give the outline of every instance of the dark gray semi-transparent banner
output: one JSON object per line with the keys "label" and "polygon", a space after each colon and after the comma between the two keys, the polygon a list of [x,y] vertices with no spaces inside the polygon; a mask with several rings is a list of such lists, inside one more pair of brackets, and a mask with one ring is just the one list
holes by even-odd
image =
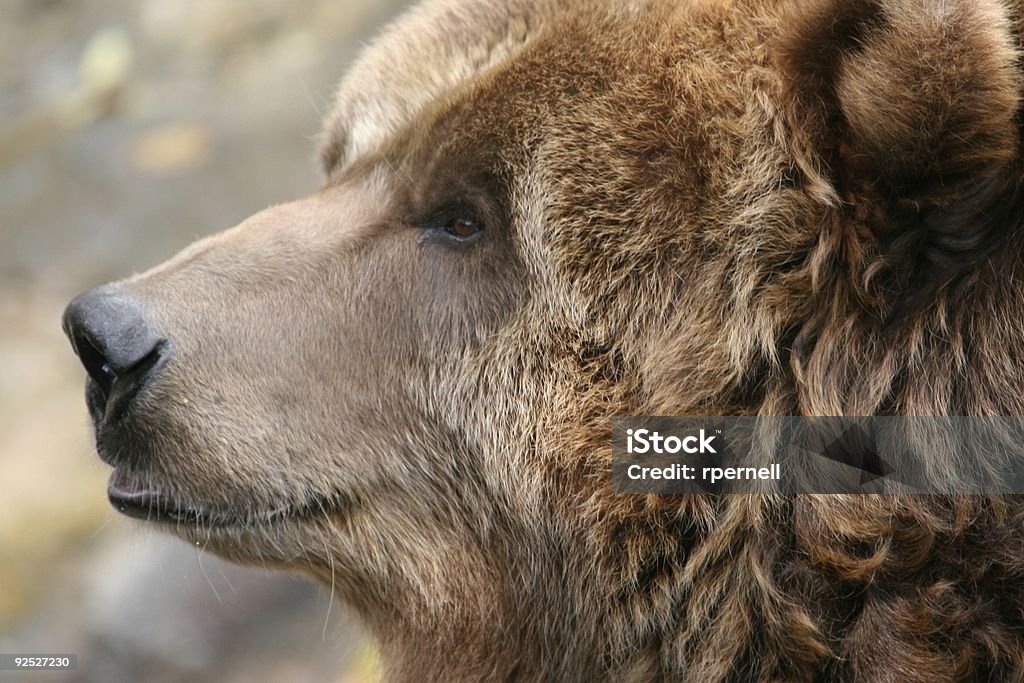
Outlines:
{"label": "dark gray semi-transparent banner", "polygon": [[1024,417],[617,417],[612,420],[613,488],[616,493],[819,493],[1024,494]]}

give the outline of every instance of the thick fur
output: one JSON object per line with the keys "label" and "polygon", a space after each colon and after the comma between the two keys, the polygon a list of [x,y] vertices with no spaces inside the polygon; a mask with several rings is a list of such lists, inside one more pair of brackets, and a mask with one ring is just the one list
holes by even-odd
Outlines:
{"label": "thick fur", "polygon": [[[113,460],[212,520],[177,532],[231,558],[307,571],[330,585],[363,615],[381,641],[388,680],[700,681],[1024,681],[1024,508],[1016,497],[770,496],[614,496],[609,483],[610,416],[623,414],[1024,415],[1024,271],[1021,267],[1021,6],[992,0],[577,0],[573,2],[436,0],[412,11],[374,42],[343,84],[324,138],[325,187],[308,199],[273,208],[122,285],[145,302],[176,352],[119,437],[100,442]],[[483,239],[472,245],[448,243],[430,226],[451,205],[485,225]]]}

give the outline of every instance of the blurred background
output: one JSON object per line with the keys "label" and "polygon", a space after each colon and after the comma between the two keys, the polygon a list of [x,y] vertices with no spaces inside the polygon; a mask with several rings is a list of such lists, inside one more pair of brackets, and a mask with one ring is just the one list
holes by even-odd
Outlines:
{"label": "blurred background", "polygon": [[78,653],[78,670],[70,673],[30,674],[0,671],[0,681],[343,681],[349,683],[377,680],[375,652],[348,614],[322,591],[304,580],[230,565],[115,514],[105,500],[107,469],[94,455],[83,399],[84,376],[60,330],[60,311],[75,293],[157,264],[199,236],[230,227],[258,209],[311,192],[318,185],[317,135],[338,80],[363,43],[404,6],[405,0],[0,0],[0,595],[0,653]]}

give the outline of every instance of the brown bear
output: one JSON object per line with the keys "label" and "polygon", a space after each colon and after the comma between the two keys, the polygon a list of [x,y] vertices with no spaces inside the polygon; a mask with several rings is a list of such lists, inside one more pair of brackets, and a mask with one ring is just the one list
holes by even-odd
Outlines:
{"label": "brown bear", "polygon": [[1024,415],[1024,296],[1021,122],[1023,3],[997,0],[435,0],[413,9],[372,44],[344,81],[325,132],[323,186],[302,200],[268,209],[147,272],[82,295],[69,306],[63,323],[89,375],[86,394],[100,457],[115,468],[107,492],[114,506],[231,559],[306,572],[330,586],[361,614],[380,642],[388,681],[1024,681],[1024,509],[1012,495],[615,495],[610,484],[610,418],[617,415]]}

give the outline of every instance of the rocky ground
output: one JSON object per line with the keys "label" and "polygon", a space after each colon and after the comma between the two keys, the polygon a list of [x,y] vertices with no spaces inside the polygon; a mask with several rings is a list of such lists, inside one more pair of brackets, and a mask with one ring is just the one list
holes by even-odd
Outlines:
{"label": "rocky ground", "polygon": [[317,184],[316,133],[338,78],[363,42],[405,3],[400,0],[10,0],[0,3],[0,321],[0,652],[77,652],[80,666],[73,674],[31,676],[0,671],[0,681],[362,681],[374,678],[374,652],[343,609],[306,581],[231,566],[114,514],[105,501],[106,468],[92,453],[82,394],[83,375],[60,332],[60,310],[75,293],[161,261],[198,236],[229,227],[257,209],[313,190]]}

